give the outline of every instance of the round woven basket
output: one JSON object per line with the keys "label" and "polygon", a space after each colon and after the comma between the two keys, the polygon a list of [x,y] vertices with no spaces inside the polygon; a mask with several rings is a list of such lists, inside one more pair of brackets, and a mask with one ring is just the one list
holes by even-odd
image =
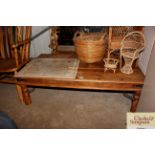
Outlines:
{"label": "round woven basket", "polygon": [[80,60],[87,63],[93,63],[101,61],[103,58],[107,48],[107,43],[106,34],[104,33],[99,32],[97,33],[92,33],[76,32],[74,35],[73,42],[74,40],[75,49]]}

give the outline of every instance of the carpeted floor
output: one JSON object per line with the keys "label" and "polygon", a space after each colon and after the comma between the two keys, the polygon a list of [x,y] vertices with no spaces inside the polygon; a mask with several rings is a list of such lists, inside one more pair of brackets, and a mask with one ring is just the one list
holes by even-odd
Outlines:
{"label": "carpeted floor", "polygon": [[120,93],[113,93],[101,91],[97,92],[98,91],[83,91],[77,90],[49,89],[45,89],[36,88],[34,92],[31,93],[33,104],[28,106],[20,104],[17,96],[15,86],[13,85],[0,84],[0,111],[6,112],[16,123],[19,128],[57,128],[55,129],[63,128],[67,128],[71,129],[78,128],[88,128],[86,129],[95,128],[99,128],[103,129],[106,128],[111,129],[122,128],[126,128],[126,112],[128,112],[130,108],[130,100],[126,98]]}

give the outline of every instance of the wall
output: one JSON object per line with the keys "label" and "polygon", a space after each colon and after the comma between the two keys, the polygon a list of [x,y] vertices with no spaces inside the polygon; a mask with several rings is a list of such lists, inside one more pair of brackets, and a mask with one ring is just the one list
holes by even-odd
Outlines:
{"label": "wall", "polygon": [[153,44],[153,43],[155,36],[155,26],[148,26],[144,27],[144,32],[146,45],[145,49],[141,54],[139,61],[139,65],[144,74],[146,74],[146,72],[150,56]]}
{"label": "wall", "polygon": [[[40,55],[42,53],[51,53],[51,49],[48,46],[50,42],[50,30],[47,31],[39,36],[33,40],[32,40],[31,44],[30,55],[32,57],[36,57]],[[46,26],[33,26],[32,29],[32,37],[34,36],[46,28],[48,27]]]}
{"label": "wall", "polygon": [[155,44],[154,44],[150,58],[150,59],[147,70],[146,75],[145,81],[144,83],[144,87],[142,92],[141,97],[139,102],[137,111],[142,112],[155,112]]}

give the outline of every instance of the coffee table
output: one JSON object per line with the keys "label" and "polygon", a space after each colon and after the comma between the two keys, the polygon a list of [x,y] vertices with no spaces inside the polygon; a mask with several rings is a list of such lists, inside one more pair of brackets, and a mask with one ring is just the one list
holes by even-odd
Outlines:
{"label": "coffee table", "polygon": [[[30,94],[28,90],[29,85],[30,86],[37,87],[37,86],[42,87],[63,88],[79,89],[90,90],[95,90],[102,91],[100,90],[109,91],[116,91],[122,93],[122,92],[127,93],[132,92],[133,94],[133,99],[131,105],[130,111],[135,112],[137,108],[145,77],[139,68],[135,68],[134,73],[130,75],[127,75],[122,73],[118,70],[117,69],[115,74],[111,71],[104,72],[104,63],[100,62],[92,64],[88,64],[83,62],[80,62],[77,73],[75,78],[54,78],[49,76],[47,77],[28,76],[30,75],[25,76],[20,74],[22,70],[17,73],[15,77],[16,77],[17,81],[17,91],[19,95],[21,102],[27,105],[29,105],[32,103]],[[59,52],[56,54],[42,54],[38,57],[50,60],[49,58],[77,58],[77,56],[75,52]]]}

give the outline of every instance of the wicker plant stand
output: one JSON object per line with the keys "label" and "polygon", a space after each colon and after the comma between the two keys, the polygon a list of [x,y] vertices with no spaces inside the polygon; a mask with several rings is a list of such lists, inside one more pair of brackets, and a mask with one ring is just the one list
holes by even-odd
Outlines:
{"label": "wicker plant stand", "polygon": [[[138,59],[145,46],[145,43],[144,36],[141,32],[135,31],[128,33],[124,38],[121,43],[120,56],[120,63],[121,69],[120,69],[122,73],[127,74],[132,74],[133,72],[133,68],[132,68],[134,61]],[[124,64],[122,67],[122,57],[124,60]]]}

